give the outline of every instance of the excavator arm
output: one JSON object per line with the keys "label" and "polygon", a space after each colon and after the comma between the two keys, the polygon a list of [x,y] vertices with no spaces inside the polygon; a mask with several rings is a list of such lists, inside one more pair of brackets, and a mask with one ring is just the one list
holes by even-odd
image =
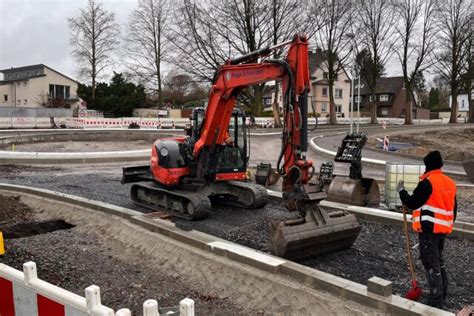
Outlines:
{"label": "excavator arm", "polygon": [[[205,118],[199,138],[194,146],[193,155],[197,161],[207,162],[206,169],[213,165],[208,163],[213,161],[215,153],[212,149],[218,144],[222,144],[225,140],[231,114],[236,103],[238,94],[245,88],[267,82],[278,80],[282,82],[284,94],[284,124],[282,150],[279,159],[279,173],[284,176],[283,191],[288,192],[293,191],[295,184],[306,184],[310,177],[309,172],[313,162],[306,160],[305,155],[307,148],[307,95],[310,88],[310,83],[308,63],[308,44],[306,36],[302,34],[296,34],[291,41],[267,48],[230,60],[220,68],[216,75],[210,91],[209,102],[206,109]],[[268,59],[258,63],[253,61],[262,56],[268,56],[273,50],[289,44],[288,54],[284,60],[276,60]],[[212,166],[208,172],[213,172]]]}

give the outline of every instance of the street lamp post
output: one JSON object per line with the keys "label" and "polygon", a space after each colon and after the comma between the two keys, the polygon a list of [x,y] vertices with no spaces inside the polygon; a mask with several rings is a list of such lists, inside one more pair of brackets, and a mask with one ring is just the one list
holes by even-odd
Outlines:
{"label": "street lamp post", "polygon": [[360,72],[358,75],[358,89],[357,106],[357,133],[359,133],[360,115]]}

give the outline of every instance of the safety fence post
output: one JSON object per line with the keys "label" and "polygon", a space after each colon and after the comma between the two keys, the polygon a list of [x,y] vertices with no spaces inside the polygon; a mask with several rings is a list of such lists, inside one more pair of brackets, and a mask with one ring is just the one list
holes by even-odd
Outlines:
{"label": "safety fence post", "polygon": [[192,299],[186,298],[182,300],[181,300],[179,304],[180,312],[180,316],[193,316],[195,315],[194,310],[194,302]]}
{"label": "safety fence post", "polygon": [[115,313],[115,316],[130,316],[132,315],[130,310],[126,308],[123,308],[119,310]]}
{"label": "safety fence post", "polygon": [[158,306],[158,302],[156,300],[150,299],[146,301],[145,301],[143,305],[143,316],[159,316]]}
{"label": "safety fence post", "polygon": [[32,281],[37,280],[37,270],[36,263],[29,261],[31,262],[24,263],[23,266],[24,277],[24,281],[26,285],[30,285]]}

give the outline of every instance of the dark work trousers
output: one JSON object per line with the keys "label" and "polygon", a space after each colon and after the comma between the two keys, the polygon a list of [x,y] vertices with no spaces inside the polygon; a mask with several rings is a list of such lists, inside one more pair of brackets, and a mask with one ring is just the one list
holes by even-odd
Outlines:
{"label": "dark work trousers", "polygon": [[446,235],[444,234],[420,233],[419,236],[420,258],[425,269],[430,290],[428,298],[428,305],[436,307],[441,307],[444,299],[446,298],[448,285],[448,279],[443,256],[443,252]]}

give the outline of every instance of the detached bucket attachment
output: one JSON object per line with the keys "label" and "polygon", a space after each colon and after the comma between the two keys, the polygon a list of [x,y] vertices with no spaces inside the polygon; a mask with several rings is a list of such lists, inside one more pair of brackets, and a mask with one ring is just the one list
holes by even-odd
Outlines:
{"label": "detached bucket attachment", "polygon": [[332,210],[322,209],[315,201],[307,201],[307,209],[305,218],[285,222],[275,221],[269,222],[269,236],[270,246],[272,254],[295,261],[313,258],[320,255],[334,252],[345,249],[350,248],[358,236],[360,229],[359,223],[354,215],[342,210]]}
{"label": "detached bucket attachment", "polygon": [[380,203],[380,191],[377,182],[373,179],[368,178],[354,179],[343,177],[335,177],[328,188],[327,195],[327,200],[356,206],[364,206],[377,207]]}

